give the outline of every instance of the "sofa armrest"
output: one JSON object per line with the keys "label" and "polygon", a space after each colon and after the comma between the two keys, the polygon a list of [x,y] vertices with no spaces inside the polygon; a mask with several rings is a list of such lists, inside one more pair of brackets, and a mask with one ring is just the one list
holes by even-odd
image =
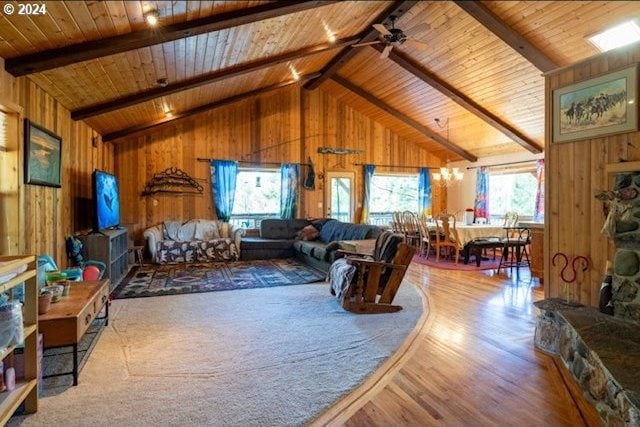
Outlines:
{"label": "sofa armrest", "polygon": [[162,225],[157,225],[147,229],[142,233],[147,243],[147,248],[151,256],[152,260],[155,260],[156,254],[157,243],[163,240]]}
{"label": "sofa armrest", "polygon": [[241,238],[246,235],[246,230],[243,228],[238,228],[234,230],[232,230],[232,236],[237,248],[238,252],[239,253],[240,253],[241,247]]}

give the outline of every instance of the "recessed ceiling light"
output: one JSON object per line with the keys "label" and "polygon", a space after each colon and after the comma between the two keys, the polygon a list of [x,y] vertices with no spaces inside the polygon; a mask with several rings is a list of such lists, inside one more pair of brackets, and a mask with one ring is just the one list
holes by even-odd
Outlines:
{"label": "recessed ceiling light", "polygon": [[621,24],[607,30],[598,33],[588,37],[588,40],[601,51],[604,52],[623,46],[639,41],[640,41],[640,28],[636,22],[632,20]]}
{"label": "recessed ceiling light", "polygon": [[158,24],[159,16],[158,12],[155,10],[150,10],[143,15],[145,20],[146,21],[148,25],[153,27],[157,25]]}

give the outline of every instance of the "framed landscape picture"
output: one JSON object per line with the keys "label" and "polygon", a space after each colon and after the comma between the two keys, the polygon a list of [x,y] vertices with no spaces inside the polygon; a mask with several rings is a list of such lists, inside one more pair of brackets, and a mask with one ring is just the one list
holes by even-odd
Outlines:
{"label": "framed landscape picture", "polygon": [[25,119],[25,183],[55,187],[61,187],[61,138],[50,131]]}
{"label": "framed landscape picture", "polygon": [[638,79],[637,64],[624,69],[554,90],[553,95],[553,143],[580,140],[638,130],[638,112],[637,85]]}

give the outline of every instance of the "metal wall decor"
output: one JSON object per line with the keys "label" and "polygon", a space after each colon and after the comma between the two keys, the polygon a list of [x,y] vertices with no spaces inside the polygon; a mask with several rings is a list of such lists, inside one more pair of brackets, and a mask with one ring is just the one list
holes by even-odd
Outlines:
{"label": "metal wall decor", "polygon": [[325,154],[357,154],[364,153],[364,150],[358,149],[354,149],[334,147],[319,147],[317,151],[318,153]]}
{"label": "metal wall decor", "polygon": [[160,173],[155,174],[147,183],[142,194],[143,196],[160,193],[177,194],[202,194],[204,189],[201,185],[197,183],[195,179],[179,168],[171,167]]}

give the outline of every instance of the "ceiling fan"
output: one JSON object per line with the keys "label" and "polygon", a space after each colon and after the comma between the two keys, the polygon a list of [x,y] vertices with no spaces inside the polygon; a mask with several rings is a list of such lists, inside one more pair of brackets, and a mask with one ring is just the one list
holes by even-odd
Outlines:
{"label": "ceiling fan", "polygon": [[424,49],[428,47],[427,43],[423,42],[412,37],[410,33],[415,33],[426,30],[430,28],[429,24],[424,23],[418,25],[410,30],[409,35],[405,34],[402,30],[395,27],[396,16],[391,16],[389,19],[391,24],[389,28],[382,23],[371,25],[380,33],[378,39],[373,41],[353,44],[352,47],[364,46],[383,43],[385,46],[381,54],[381,58],[387,58],[394,46],[398,46],[406,44],[419,49]]}

